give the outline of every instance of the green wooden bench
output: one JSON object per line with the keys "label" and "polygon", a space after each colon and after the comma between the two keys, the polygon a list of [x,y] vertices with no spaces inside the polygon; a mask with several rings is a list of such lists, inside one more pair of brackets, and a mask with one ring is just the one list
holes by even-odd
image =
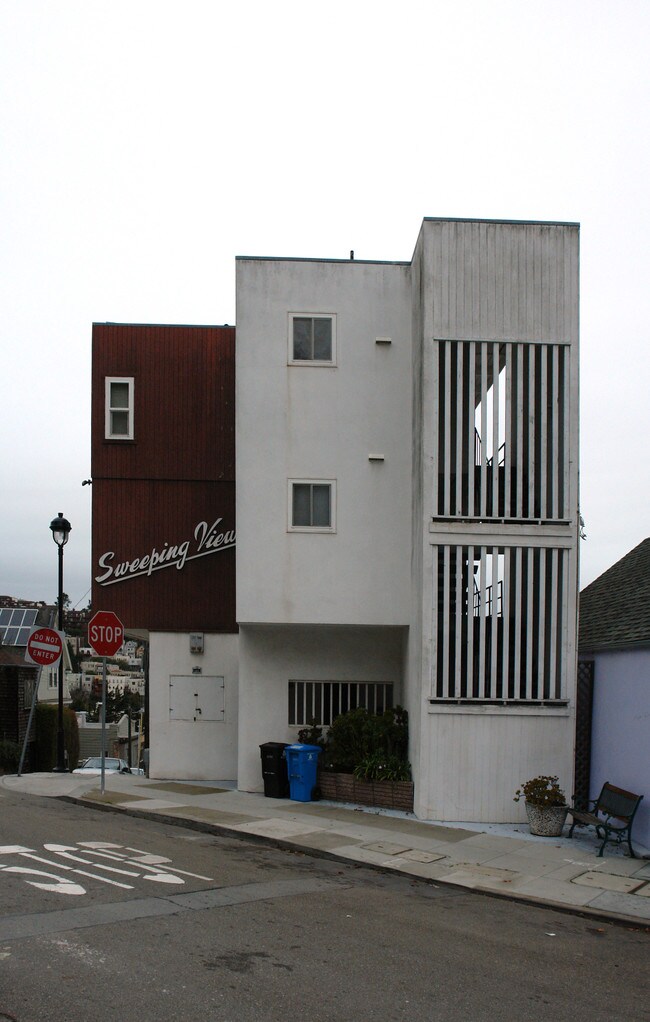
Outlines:
{"label": "green wooden bench", "polygon": [[[570,808],[569,812],[574,818],[567,837],[572,838],[575,826],[593,826],[598,837],[602,842],[597,856],[602,856],[605,845],[609,842],[620,844],[627,839],[630,856],[636,858],[631,842],[631,834],[634,817],[643,797],[620,788],[606,781],[597,800],[588,803],[586,808]],[[589,806],[594,806],[590,811]]]}

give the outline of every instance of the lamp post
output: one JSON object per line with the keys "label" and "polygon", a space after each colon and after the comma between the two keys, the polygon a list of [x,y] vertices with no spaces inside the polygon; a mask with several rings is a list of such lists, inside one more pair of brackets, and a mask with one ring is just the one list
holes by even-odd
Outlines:
{"label": "lamp post", "polygon": [[[63,632],[63,548],[67,543],[71,529],[70,524],[60,511],[58,515],[51,523],[50,527],[54,541],[58,548],[58,630]],[[62,654],[59,663],[58,692],[57,762],[54,770],[58,772],[66,772],[63,714],[64,663]]]}

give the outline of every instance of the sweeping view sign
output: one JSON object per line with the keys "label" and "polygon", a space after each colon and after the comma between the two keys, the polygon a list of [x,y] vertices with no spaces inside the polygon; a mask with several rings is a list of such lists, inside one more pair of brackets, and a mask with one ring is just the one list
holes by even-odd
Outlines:
{"label": "sweeping view sign", "polygon": [[206,521],[199,521],[193,530],[192,537],[175,544],[165,541],[160,548],[155,547],[132,559],[115,563],[116,555],[114,551],[107,551],[99,557],[98,564],[103,573],[94,577],[98,585],[107,586],[144,576],[150,576],[156,571],[166,568],[175,568],[181,571],[189,561],[235,547],[236,541],[235,529],[227,530],[221,528],[222,518],[218,518],[210,524]]}

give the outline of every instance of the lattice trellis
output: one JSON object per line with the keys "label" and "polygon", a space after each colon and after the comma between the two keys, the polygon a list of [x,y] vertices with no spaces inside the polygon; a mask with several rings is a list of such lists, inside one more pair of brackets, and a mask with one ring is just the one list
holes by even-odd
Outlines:
{"label": "lattice trellis", "polygon": [[594,661],[579,661],[578,666],[576,709],[576,733],[574,779],[574,790],[576,802],[586,804],[589,798],[592,717],[594,674]]}

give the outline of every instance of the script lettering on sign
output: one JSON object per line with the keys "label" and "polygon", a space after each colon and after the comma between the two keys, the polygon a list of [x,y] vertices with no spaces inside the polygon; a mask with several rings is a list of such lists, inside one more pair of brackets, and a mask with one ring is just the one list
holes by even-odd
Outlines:
{"label": "script lettering on sign", "polygon": [[151,576],[154,571],[174,567],[181,571],[189,561],[235,547],[236,543],[235,530],[226,530],[220,529],[223,518],[218,518],[211,524],[203,520],[195,526],[192,537],[176,544],[165,541],[160,549],[155,547],[141,556],[115,564],[116,555],[114,551],[107,551],[99,557],[98,564],[103,573],[94,577],[95,581],[103,587],[143,576]]}

